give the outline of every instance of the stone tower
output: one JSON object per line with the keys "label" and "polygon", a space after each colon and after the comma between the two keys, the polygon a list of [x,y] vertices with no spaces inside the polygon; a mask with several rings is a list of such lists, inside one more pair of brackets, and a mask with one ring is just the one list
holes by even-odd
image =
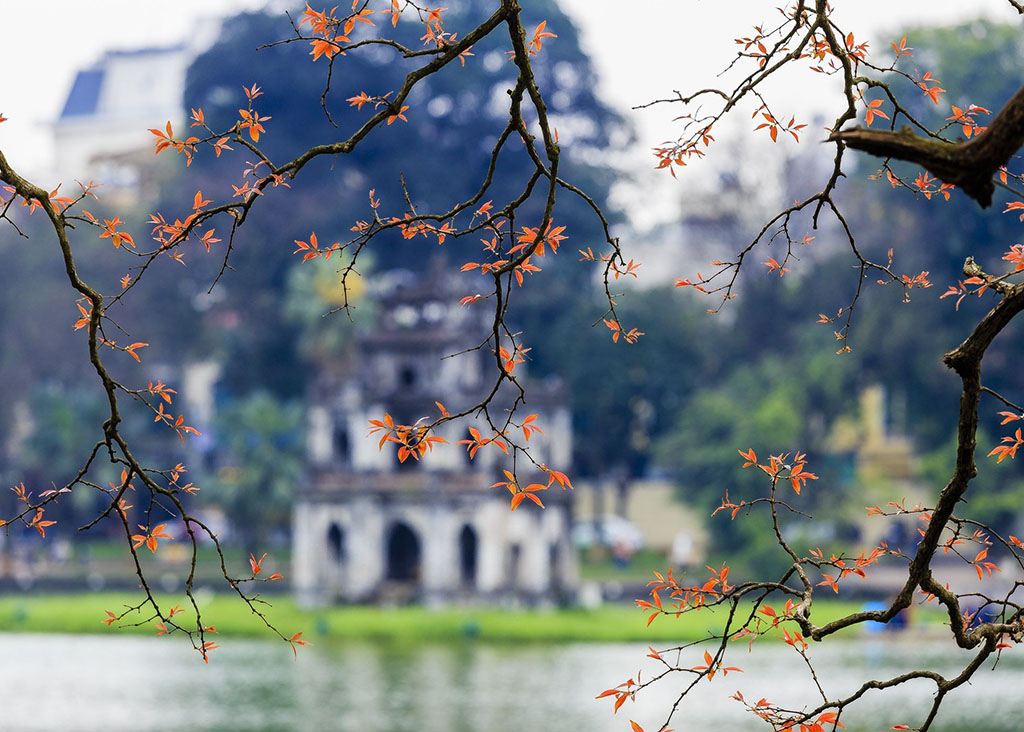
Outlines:
{"label": "stone tower", "polygon": [[[493,433],[482,418],[446,423],[436,433],[451,444],[438,446],[419,461],[398,462],[393,444],[378,451],[378,438],[367,436],[370,419],[381,419],[385,412],[404,425],[438,416],[437,399],[453,414],[475,404],[494,385],[494,358],[489,346],[465,353],[482,342],[489,331],[487,305],[466,308],[456,304],[468,286],[465,280],[436,268],[423,280],[403,270],[382,275],[370,296],[377,310],[377,327],[357,341],[351,365],[316,379],[310,395],[308,441],[309,481],[299,492],[294,513],[294,583],[301,603],[497,600],[559,600],[569,595],[576,585],[576,562],[570,538],[571,493],[555,486],[541,495],[546,507],[543,511],[527,502],[511,513],[507,490],[489,487],[498,480],[509,459],[493,445],[480,450],[472,461],[457,441],[466,438],[471,424],[485,434]],[[526,380],[527,402],[520,415],[536,413],[546,436],[530,442],[536,460],[564,471],[571,458],[571,417],[558,379]],[[501,392],[491,414],[502,414],[512,400]],[[548,482],[539,472],[530,482]]]}

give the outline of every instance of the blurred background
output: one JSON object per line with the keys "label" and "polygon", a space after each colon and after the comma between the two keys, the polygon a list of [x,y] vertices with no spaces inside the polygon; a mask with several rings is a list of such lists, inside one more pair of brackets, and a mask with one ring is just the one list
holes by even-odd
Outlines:
{"label": "blurred background", "polygon": [[[870,178],[875,161],[857,160],[839,192],[865,254],[882,259],[892,246],[899,272],[927,271],[934,286],[903,303],[903,290],[874,286],[859,303],[848,355],[837,356],[833,328],[814,321],[849,304],[857,284],[853,258],[831,223],[794,222],[815,237],[783,280],[747,267],[734,302],[712,317],[706,301],[671,284],[744,246],[776,209],[819,190],[831,167],[831,151],[819,144],[836,106],[825,87],[778,85],[776,104],[809,123],[801,142],[752,140],[743,117],[720,130],[710,158],[674,179],[653,169],[652,148],[676,135],[671,105],[635,112],[629,107],[707,83],[763,11],[757,2],[725,14],[717,4],[650,3],[642,12],[611,11],[577,0],[527,3],[526,20],[556,33],[535,61],[566,154],[562,175],[601,202],[630,256],[644,264],[620,301],[622,321],[646,332],[636,345],[612,344],[601,324],[603,288],[573,252],[602,242],[599,224],[577,200],[561,198],[555,216],[571,238],[522,293],[509,316],[532,349],[526,368],[543,430],[542,460],[573,477],[573,493],[549,491],[550,511],[509,511],[492,483],[500,463],[433,456],[410,469],[365,440],[367,420],[389,412],[412,423],[440,401],[453,409],[470,403],[487,379],[486,365],[472,355],[444,368],[440,359],[486,331],[477,312],[453,305],[480,285],[451,273],[479,251],[473,242],[382,241],[362,264],[352,319],[321,316],[342,302],[334,261],[301,264],[291,243],[315,230],[322,241],[345,240],[352,222],[366,216],[368,188],[393,212],[402,208],[402,174],[418,207],[444,208],[474,192],[503,121],[511,73],[498,42],[480,43],[464,70],[432,77],[411,96],[408,124],[381,129],[344,160],[313,162],[291,189],[266,197],[240,232],[229,274],[210,290],[222,259],[199,252],[157,265],[114,318],[150,348],[119,377],[168,384],[199,436],[182,447],[142,410],[125,415],[151,465],[187,464],[194,509],[224,539],[232,571],[244,572],[250,552],[286,577],[266,590],[324,640],[298,673],[345,686],[353,673],[368,676],[346,694],[389,701],[325,718],[297,711],[320,702],[297,691],[266,694],[263,721],[222,714],[210,700],[209,729],[419,729],[431,696],[451,694],[456,709],[476,708],[508,674],[529,676],[552,662],[538,648],[517,654],[480,643],[449,648],[360,645],[358,616],[338,614],[335,606],[369,602],[399,626],[421,622],[409,604],[434,611],[420,630],[447,623],[463,641],[503,635],[483,608],[507,607],[525,628],[550,626],[539,638],[588,642],[555,652],[568,662],[536,697],[557,707],[579,668],[603,669],[570,712],[572,729],[612,729],[609,709],[588,699],[627,675],[635,658],[590,641],[642,639],[644,618],[625,610],[657,569],[705,571],[728,561],[735,581],[784,568],[768,523],[710,515],[726,491],[737,502],[763,492],[756,474],[740,470],[737,447],[767,454],[803,450],[819,480],[801,495],[801,508],[822,518],[786,524],[787,539],[829,552],[869,550],[880,541],[912,550],[917,522],[867,520],[863,507],[893,500],[928,501],[952,470],[957,382],[939,361],[987,308],[987,302],[937,300],[972,254],[983,266],[997,260],[1019,231],[1016,220],[982,211],[959,195],[924,201]],[[145,18],[134,3],[55,3],[49,12],[80,32],[59,54],[27,32],[4,51],[38,73],[0,76],[0,148],[24,175],[68,194],[76,180],[101,182],[95,216],[119,215],[139,240],[150,214],[189,211],[196,189],[222,203],[245,165],[245,155],[199,156],[188,170],[170,155],[153,156],[149,127],[186,129],[189,110],[201,107],[215,130],[231,124],[251,83],[265,90],[256,107],[271,119],[261,145],[278,161],[349,132],[366,117],[343,99],[397,88],[408,67],[387,52],[347,56],[330,96],[336,131],[318,105],[325,78],[302,44],[256,48],[292,34],[283,3],[192,3]],[[23,219],[27,240],[0,230],[0,483],[41,489],[70,480],[100,432],[104,403],[91,375],[71,293],[39,217]],[[879,55],[904,33],[916,51],[910,67],[929,70],[949,92],[937,108],[917,92],[905,98],[917,118],[939,126],[953,104],[999,108],[1019,86],[1020,23],[995,0],[966,9],[959,3],[929,3],[928,12],[871,2],[838,10]],[[98,608],[138,584],[114,523],[78,532],[102,506],[100,498],[78,489],[54,510],[46,540],[18,528],[0,537],[0,627],[10,630],[77,630],[79,619],[51,621],[25,598],[94,598]],[[978,476],[970,516],[1005,534],[1021,534],[1024,473],[1009,461]],[[145,647],[47,636],[23,653],[90,659],[109,652],[131,665]],[[990,350],[985,384],[1010,396],[1021,391],[1019,325]],[[75,243],[84,276],[112,292],[128,265],[86,234]],[[169,542],[147,565],[160,591],[180,594],[190,558],[183,542]],[[884,600],[899,586],[898,565],[845,588],[843,599],[856,604]],[[240,640],[217,693],[238,694],[242,669],[272,652]],[[447,10],[448,25],[469,28],[489,14],[492,2],[463,0]],[[204,546],[198,581],[214,602],[224,589],[212,548]],[[31,3],[8,3],[0,11],[3,26],[29,28],[41,20]],[[437,729],[502,728],[467,711],[439,717]],[[510,156],[492,196],[508,196],[528,168]],[[23,670],[1,671],[35,697],[48,694]],[[1001,437],[996,421],[984,419],[978,442],[986,452]],[[88,723],[113,730],[121,716],[96,706]],[[443,668],[441,690],[421,687],[419,668]],[[583,617],[630,628],[602,639]],[[857,657],[867,666],[906,661],[897,656]],[[44,717],[20,719],[26,730],[51,723]],[[728,713],[709,706],[706,719],[729,720]],[[419,26],[399,24],[396,35],[413,37]],[[850,655],[826,661],[848,668]],[[5,514],[16,503],[0,494]]]}

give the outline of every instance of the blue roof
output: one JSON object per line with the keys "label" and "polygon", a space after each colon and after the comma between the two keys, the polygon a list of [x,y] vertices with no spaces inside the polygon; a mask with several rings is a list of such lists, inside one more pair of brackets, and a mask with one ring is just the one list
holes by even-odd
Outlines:
{"label": "blue roof", "polygon": [[62,118],[73,116],[94,114],[97,110],[101,88],[103,81],[104,71],[100,69],[79,71],[72,86],[60,116]]}
{"label": "blue roof", "polygon": [[182,43],[165,46],[154,46],[131,49],[123,49],[107,50],[104,54],[104,58],[147,56],[166,53],[174,53],[182,51],[186,49],[186,45]]}

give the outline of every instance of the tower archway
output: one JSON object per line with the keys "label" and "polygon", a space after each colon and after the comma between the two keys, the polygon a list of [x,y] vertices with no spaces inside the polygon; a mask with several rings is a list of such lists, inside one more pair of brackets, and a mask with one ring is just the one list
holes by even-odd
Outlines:
{"label": "tower archway", "polygon": [[397,522],[389,529],[386,542],[387,564],[386,579],[401,582],[418,582],[420,578],[421,560],[422,551],[420,539],[409,525],[403,522]]}
{"label": "tower archway", "polygon": [[335,562],[339,563],[343,562],[346,556],[345,533],[341,526],[336,523],[332,523],[328,529],[326,537],[329,557]]}
{"label": "tower archway", "polygon": [[476,532],[470,524],[465,524],[462,528],[459,535],[459,554],[460,580],[463,587],[475,588],[477,572],[479,542]]}

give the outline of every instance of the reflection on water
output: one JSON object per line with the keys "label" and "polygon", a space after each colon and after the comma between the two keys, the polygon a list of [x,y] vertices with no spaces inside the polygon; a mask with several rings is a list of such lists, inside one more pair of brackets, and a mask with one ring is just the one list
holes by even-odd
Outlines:
{"label": "reflection on water", "polygon": [[[658,729],[679,683],[665,682],[613,716],[609,699],[595,700],[595,695],[640,669],[653,670],[642,646],[629,644],[521,645],[458,644],[447,646],[318,645],[300,650],[297,661],[283,644],[229,639],[207,666],[177,639],[40,635],[0,635],[0,698],[3,702],[1,727],[6,730],[88,730],[145,732],[155,730],[426,732],[617,731],[629,728],[627,719],[635,719],[647,729]],[[768,728],[727,697],[740,688],[748,699],[814,703],[813,688],[790,648],[766,642],[749,654],[739,648],[730,661],[747,672],[716,678],[683,706],[673,725],[677,729],[755,730]],[[828,691],[848,692],[868,678],[894,674],[918,664],[953,673],[957,656],[944,647],[903,640],[871,640],[839,642],[810,650]],[[1023,709],[1024,661],[1007,656],[997,672],[980,671],[973,684],[948,698],[939,730],[1017,730]],[[931,699],[932,685],[920,682],[897,690],[870,693],[845,721],[848,730],[884,730],[896,723],[919,724]]]}

